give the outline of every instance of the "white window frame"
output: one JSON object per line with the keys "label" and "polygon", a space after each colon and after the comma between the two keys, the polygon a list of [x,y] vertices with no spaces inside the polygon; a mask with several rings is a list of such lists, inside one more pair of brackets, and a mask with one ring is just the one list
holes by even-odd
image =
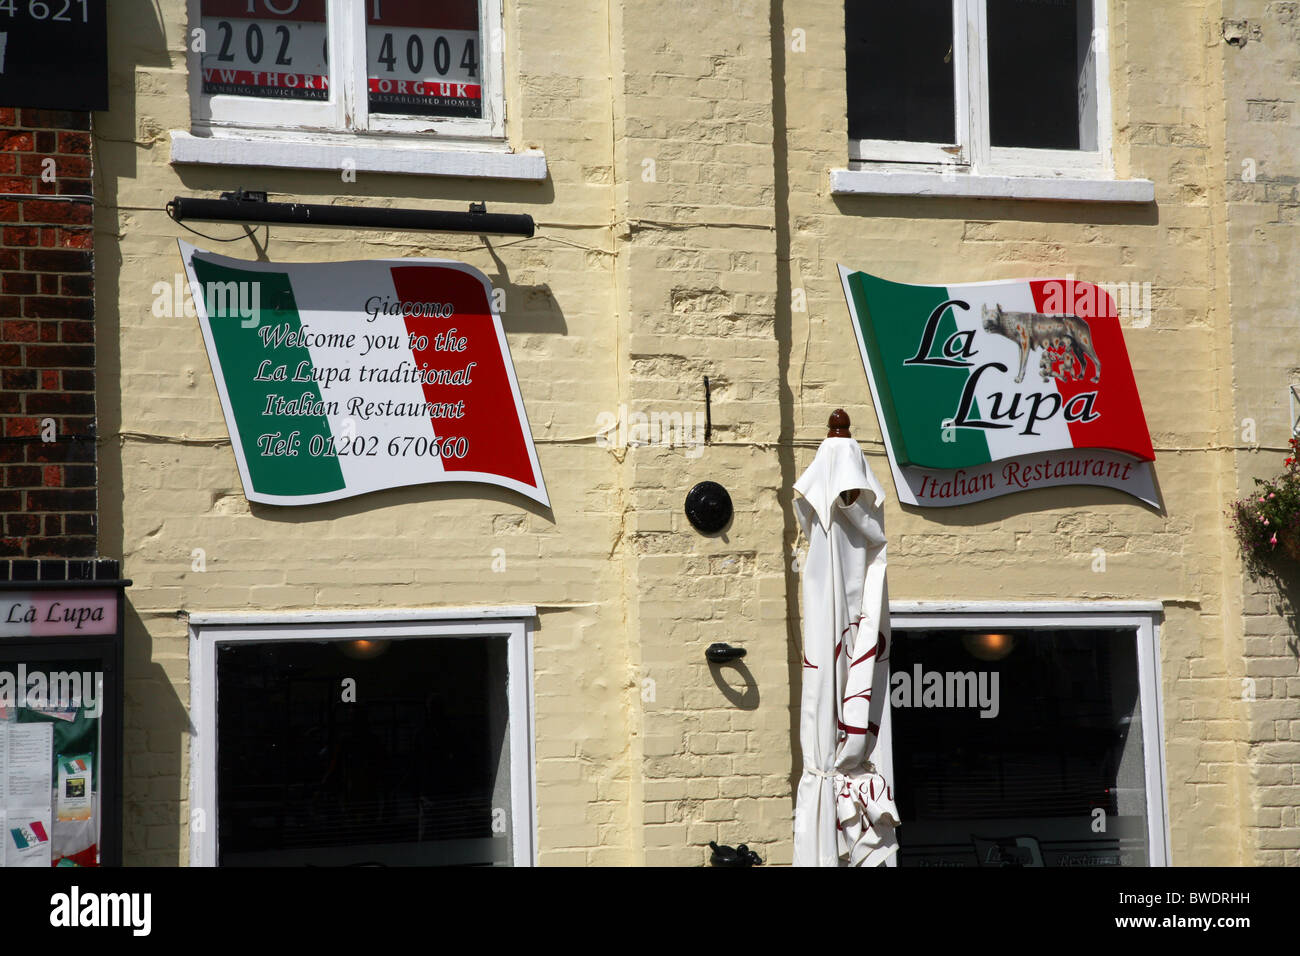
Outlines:
{"label": "white window frame", "polygon": [[[1148,866],[1171,866],[1160,656],[1160,632],[1163,609],[1159,602],[930,602],[896,601],[890,603],[891,631],[988,628],[1005,631],[1028,628],[1083,629],[1131,628],[1135,631],[1146,794]],[[891,768],[893,755],[892,722],[882,722],[881,743]]]}
{"label": "white window frame", "polygon": [[507,640],[507,696],[509,721],[513,866],[535,866],[537,849],[532,630],[536,607],[520,607],[428,609],[348,612],[311,611],[264,614],[192,613],[189,617],[190,657],[190,712],[192,731],[190,750],[190,866],[216,866],[218,858],[216,718],[216,646],[220,643],[280,641],[431,639],[438,640],[497,637]]}
{"label": "white window frame", "polygon": [[[201,0],[187,0],[190,27],[186,34],[189,66],[188,75],[193,133],[222,129],[279,133],[287,131],[363,139],[378,134],[465,141],[505,139],[504,68],[504,37],[502,0],[478,0],[481,44],[480,59],[483,118],[370,115],[368,108],[365,4],[374,0],[327,0],[328,39],[331,84],[329,100],[322,102],[202,93],[201,54],[191,50],[190,33],[200,22]],[[351,66],[339,74],[333,67],[339,64]]]}
{"label": "white window frame", "polygon": [[1092,48],[1097,102],[1097,151],[992,147],[989,140],[988,70],[986,0],[952,0],[955,110],[954,124],[956,143],[944,144],[892,140],[850,139],[850,160],[859,168],[888,168],[885,164],[921,164],[946,175],[1061,177],[1104,179],[1113,175],[1112,122],[1108,44],[1108,0],[1093,0]]}

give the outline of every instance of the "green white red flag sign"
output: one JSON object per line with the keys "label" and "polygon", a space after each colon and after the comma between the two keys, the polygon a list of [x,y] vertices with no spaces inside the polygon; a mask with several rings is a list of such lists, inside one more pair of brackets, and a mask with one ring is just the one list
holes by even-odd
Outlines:
{"label": "green white red flag sign", "polygon": [[550,506],[509,350],[487,278],[472,266],[445,260],[407,259],[304,264],[258,263],[217,256],[180,241],[180,249],[246,495],[250,501],[281,505],[301,505],[335,500],[393,487],[448,481],[480,482],[508,488]]}
{"label": "green white red flag sign", "polygon": [[1160,508],[1152,466],[1154,453],[1113,299],[1101,286],[1071,279],[1019,280],[935,286],[896,283],[839,266],[842,282],[901,503],[932,507],[952,506],[1036,488],[1078,484],[1112,486]]}

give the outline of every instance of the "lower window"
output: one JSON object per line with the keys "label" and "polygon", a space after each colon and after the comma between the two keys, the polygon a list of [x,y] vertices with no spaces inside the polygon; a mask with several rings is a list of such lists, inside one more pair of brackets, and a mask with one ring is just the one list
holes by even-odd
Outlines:
{"label": "lower window", "polygon": [[894,793],[900,813],[898,866],[1143,866],[1168,864],[1155,619],[1152,614],[1080,612],[960,613],[928,614],[921,610],[892,616],[890,719]]}
{"label": "lower window", "polygon": [[242,866],[507,865],[532,862],[532,783],[526,631],[522,621],[506,622],[378,622],[362,625],[311,623],[289,626],[194,625],[196,666],[195,805],[203,825],[193,834],[195,863]]}

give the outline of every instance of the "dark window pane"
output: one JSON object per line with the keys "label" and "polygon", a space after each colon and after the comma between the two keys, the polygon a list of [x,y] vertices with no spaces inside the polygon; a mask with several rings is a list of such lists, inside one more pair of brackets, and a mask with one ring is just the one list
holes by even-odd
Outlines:
{"label": "dark window pane", "polygon": [[[992,146],[1067,149],[1095,149],[1095,72],[1091,48],[1092,17],[1090,0],[988,0],[987,12],[990,131]],[[1089,127],[1081,136],[1081,126]]]}
{"label": "dark window pane", "polygon": [[1147,865],[1147,812],[1135,633],[1131,630],[1010,630],[1000,634],[969,630],[895,630],[891,659],[891,714],[896,798],[904,825],[899,828],[900,866],[1060,866]]}
{"label": "dark window pane", "polygon": [[[433,638],[362,642],[305,640],[217,644],[217,712],[219,853],[221,865],[412,865],[509,863],[511,840],[502,824],[510,820],[505,638]],[[343,701],[344,679],[355,681],[355,702]]]}
{"label": "dark window pane", "polygon": [[846,52],[849,136],[853,139],[878,139],[951,144],[955,142],[955,110],[952,0],[848,0],[846,7]]}

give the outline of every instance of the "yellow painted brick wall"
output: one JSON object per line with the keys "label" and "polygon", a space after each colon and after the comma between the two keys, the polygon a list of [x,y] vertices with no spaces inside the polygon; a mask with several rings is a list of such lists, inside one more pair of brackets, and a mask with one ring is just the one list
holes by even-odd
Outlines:
{"label": "yellow painted brick wall", "polygon": [[[1217,3],[1110,3],[1110,55],[1117,173],[1155,181],[1156,208],[1012,201],[838,196],[830,194],[828,169],[848,166],[842,4],[784,3],[786,134],[778,149],[788,151],[789,284],[806,292],[807,313],[779,304],[791,322],[789,374],[799,469],[807,463],[831,409],[845,407],[878,475],[889,472],[861,365],[850,331],[836,266],[840,263],[897,281],[933,284],[1073,274],[1082,281],[1151,283],[1153,313],[1149,326],[1125,328],[1126,341],[1157,455],[1156,471],[1167,514],[1157,514],[1114,492],[1079,487],[1036,491],[955,509],[900,509],[892,497],[885,513],[891,540],[890,588],[893,600],[1159,600],[1166,604],[1161,657],[1173,862],[1229,865],[1250,861],[1241,792],[1246,780],[1239,629],[1222,557],[1231,546],[1222,513],[1231,494],[1230,402],[1215,369],[1230,366],[1227,309],[1215,298],[1223,160],[1222,127],[1214,112],[1222,99]],[[791,49],[795,29],[804,31],[806,53]],[[1105,572],[1093,571],[1098,548],[1105,554]]]}
{"label": "yellow painted brick wall", "polygon": [[[1234,0],[1224,3],[1221,34],[1235,42],[1223,44],[1227,155],[1224,170],[1230,306],[1235,364],[1233,434],[1240,494],[1249,493],[1256,477],[1274,477],[1281,472],[1291,428],[1289,386],[1300,384],[1300,352],[1296,334],[1295,277],[1300,255],[1300,199],[1295,190],[1300,171],[1300,132],[1297,128],[1295,80],[1300,70],[1300,3]],[[1300,863],[1300,652],[1297,636],[1297,583],[1293,574],[1288,582],[1243,579],[1242,608],[1244,665],[1239,672],[1240,694],[1247,697],[1248,729],[1240,748],[1246,752],[1250,771],[1245,820],[1255,847],[1255,863],[1295,866]]]}
{"label": "yellow painted brick wall", "polygon": [[[96,117],[99,304],[103,554],[120,554],[135,585],[128,591],[126,857],[132,864],[188,861],[188,652],[184,612],[528,604],[541,607],[534,643],[540,861],[630,863],[628,783],[628,639],[623,623],[621,568],[609,552],[620,535],[622,498],[618,460],[593,442],[598,413],[618,407],[611,180],[612,148],[607,16],[578,4],[506,3],[508,134],[514,148],[545,147],[552,178],[538,184],[359,173],[352,184],[337,172],[170,166],[169,130],[188,130],[184,3],[167,0],[159,5],[115,5],[110,16],[112,111]],[[488,486],[424,486],[304,508],[250,507],[244,499],[196,319],[152,316],[153,284],[180,271],[177,236],[226,255],[288,262],[419,256],[459,259],[482,269],[506,296],[503,320],[554,511]],[[420,233],[269,227],[253,242],[209,243],[172,224],[162,206],[174,195],[213,195],[242,185],[298,201],[460,209],[483,200],[493,212],[531,212],[543,237],[526,242]],[[199,223],[202,233],[236,237],[238,227]],[[205,551],[206,571],[192,571],[194,549]],[[505,571],[492,571],[496,548],[504,549]]]}
{"label": "yellow painted brick wall", "polygon": [[[899,280],[931,284],[1041,275],[1152,284],[1153,322],[1125,333],[1154,442],[1166,514],[1154,514],[1116,493],[1092,488],[1038,491],[945,512],[887,508],[894,599],[1140,599],[1166,602],[1162,654],[1172,844],[1175,863],[1251,863],[1253,781],[1242,668],[1241,589],[1221,511],[1234,488],[1231,318],[1226,283],[1224,96],[1220,3],[1110,3],[1116,171],[1156,182],[1157,207],[831,196],[828,170],[847,165],[843,4],[730,1],[680,6],[505,0],[507,127],[511,147],[545,149],[550,175],[543,184],[359,173],[353,185],[334,172],[170,166],[168,131],[188,129],[183,2],[111,9],[113,111],[96,118],[103,554],[121,554],[129,577],[126,848],[134,864],[188,860],[188,653],[184,612],[535,603],[539,861],[550,864],[704,864],[709,840],[751,843],[771,863],[789,862],[800,668],[791,484],[811,459],[832,408],[845,407],[878,475],[888,470],[835,269],[838,262]],[[245,503],[195,319],[152,316],[153,284],[178,272],[177,236],[230,255],[290,262],[412,256],[457,258],[481,268],[506,295],[504,323],[553,505],[550,512],[493,489],[425,485],[294,510]],[[177,228],[161,209],[173,195],[210,195],[242,185],[305,201],[450,208],[485,199],[491,211],[532,213],[540,235],[529,241],[281,227],[218,248]],[[704,412],[704,375],[712,387],[713,443],[706,449],[607,446],[595,439],[599,415]],[[730,489],[737,517],[722,536],[701,537],[681,510],[687,489],[706,478]],[[747,647],[743,669],[709,669],[703,649],[717,640]],[[1271,781],[1295,761],[1275,745]],[[505,549],[506,571],[492,572],[493,548]],[[793,30],[804,30],[806,52],[791,50]],[[1294,810],[1278,808],[1278,826],[1294,825]],[[200,547],[207,570],[191,570]]]}

